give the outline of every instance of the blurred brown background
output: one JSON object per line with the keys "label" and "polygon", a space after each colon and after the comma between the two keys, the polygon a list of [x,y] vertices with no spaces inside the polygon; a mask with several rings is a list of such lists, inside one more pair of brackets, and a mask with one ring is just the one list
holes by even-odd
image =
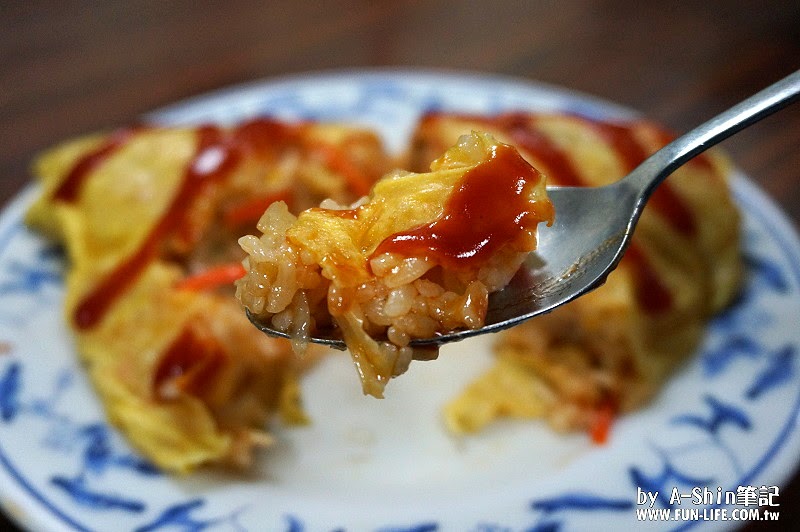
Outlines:
{"label": "blurred brown background", "polygon": [[[100,2],[1,2],[0,16],[0,206],[28,183],[27,165],[36,152],[69,136],[128,123],[150,109],[228,85],[292,73],[351,67],[403,66],[477,71],[515,76],[568,87],[628,105],[681,132],[800,67],[800,3],[795,0],[764,2],[738,0],[695,2],[649,2],[645,0],[525,1],[472,2],[451,0],[337,1],[233,1],[229,2],[129,0]],[[724,142],[736,163],[786,211],[797,228],[800,215],[800,108],[799,104]],[[800,486],[796,480],[782,487],[779,524],[750,525],[747,530],[784,529],[800,516]],[[0,515],[0,529],[9,528]]]}

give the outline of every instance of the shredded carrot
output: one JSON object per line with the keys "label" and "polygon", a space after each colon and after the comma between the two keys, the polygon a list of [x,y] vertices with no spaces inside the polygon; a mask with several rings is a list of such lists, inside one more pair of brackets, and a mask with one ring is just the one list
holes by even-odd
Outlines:
{"label": "shredded carrot", "polygon": [[212,267],[196,274],[191,275],[179,281],[176,287],[180,290],[201,291],[213,289],[221,286],[231,284],[238,279],[245,275],[246,272],[241,263],[231,263]]}
{"label": "shredded carrot", "polygon": [[597,410],[591,427],[590,428],[590,436],[593,443],[600,445],[607,443],[615,415],[615,409],[608,405],[604,405]]}
{"label": "shredded carrot", "polygon": [[268,207],[273,203],[277,201],[284,201],[291,207],[293,196],[292,190],[287,188],[265,196],[252,198],[237,204],[226,210],[223,216],[223,221],[227,227],[235,228],[247,223],[253,223],[258,221]]}
{"label": "shredded carrot", "polygon": [[326,163],[330,168],[343,176],[346,180],[349,186],[350,190],[360,197],[368,194],[371,188],[372,184],[371,180],[349,159],[343,151],[335,146],[329,144],[319,143],[316,147],[324,157]]}

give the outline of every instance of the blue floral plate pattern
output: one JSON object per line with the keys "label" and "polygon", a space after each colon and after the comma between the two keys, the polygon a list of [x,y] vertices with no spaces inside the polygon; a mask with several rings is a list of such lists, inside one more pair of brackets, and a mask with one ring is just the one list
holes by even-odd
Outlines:
{"label": "blue floral plate pattern", "polygon": [[[137,455],[107,421],[81,368],[62,316],[64,258],[58,249],[24,227],[23,214],[37,192],[32,188],[22,193],[0,216],[0,504],[9,515],[35,530],[273,530],[286,532],[352,530],[396,531],[621,530],[637,525],[644,529],[724,529],[740,523],[728,521],[636,522],[637,488],[667,494],[675,487],[686,493],[693,487],[735,492],[739,486],[779,486],[793,473],[800,455],[798,348],[800,340],[800,243],[790,224],[766,196],[743,175],[734,176],[733,191],[744,214],[744,253],[748,278],[736,304],[712,321],[701,349],[647,408],[618,420],[608,445],[594,447],[584,435],[556,435],[538,423],[500,422],[478,436],[460,439],[444,433],[439,408],[489,362],[489,340],[479,338],[448,346],[436,363],[414,363],[408,374],[390,384],[385,401],[363,397],[347,356],[333,356],[312,372],[304,383],[307,408],[315,423],[305,428],[277,428],[277,445],[260,457],[254,473],[243,476],[206,471],[182,478],[162,474]],[[411,71],[344,71],[270,80],[214,93],[155,112],[147,118],[164,123],[229,122],[264,114],[283,118],[345,121],[376,128],[392,151],[401,151],[420,113],[433,109],[489,113],[513,109],[566,111],[611,119],[634,116],[628,109],[567,91],[517,80],[469,74]],[[670,507],[665,494],[655,505]]]}

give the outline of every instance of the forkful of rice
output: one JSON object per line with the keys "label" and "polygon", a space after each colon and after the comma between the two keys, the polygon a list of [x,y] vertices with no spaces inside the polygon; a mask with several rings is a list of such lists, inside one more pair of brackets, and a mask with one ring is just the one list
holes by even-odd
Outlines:
{"label": "forkful of rice", "polygon": [[[442,344],[504,329],[550,311],[601,285],[622,257],[645,204],[656,187],[675,169],[725,138],[795,101],[800,93],[800,71],[771,86],[680,137],[651,156],[625,178],[605,187],[546,189],[546,179],[511,147],[484,133],[472,132],[432,163],[430,173],[395,172],[378,181],[369,195],[353,205],[324,204],[293,216],[282,202],[271,204],[258,224],[262,235],[241,237],[240,244],[247,253],[246,273],[237,283],[237,294],[252,322],[267,334],[290,338],[299,353],[310,341],[349,350],[360,375],[364,393],[380,397],[387,382],[407,369],[411,360],[433,359]],[[550,227],[537,235],[541,222]]]}
{"label": "forkful of rice", "polygon": [[472,132],[432,163],[430,173],[395,172],[378,181],[369,195],[353,205],[343,206],[328,202],[294,216],[281,201],[270,205],[257,226],[263,235],[241,237],[240,244],[247,253],[245,276],[237,282],[237,294],[253,323],[267,333],[290,338],[298,352],[309,342],[323,343],[339,349],[349,348],[367,394],[380,396],[387,381],[405,371],[412,359],[436,359],[439,344],[450,334],[480,331],[485,325],[490,303],[489,294],[505,288],[537,245],[537,225],[554,221],[554,209],[546,193],[544,176],[523,159],[513,147],[497,142],[491,135]]}

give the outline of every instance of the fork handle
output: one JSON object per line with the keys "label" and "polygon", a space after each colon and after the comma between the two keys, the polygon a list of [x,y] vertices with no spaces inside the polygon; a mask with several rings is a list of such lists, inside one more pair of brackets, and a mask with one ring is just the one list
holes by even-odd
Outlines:
{"label": "fork handle", "polygon": [[641,190],[643,202],[661,182],[676,169],[694,157],[732,135],[796,101],[800,95],[800,69],[739,103],[676,139],[651,156],[624,179]]}

